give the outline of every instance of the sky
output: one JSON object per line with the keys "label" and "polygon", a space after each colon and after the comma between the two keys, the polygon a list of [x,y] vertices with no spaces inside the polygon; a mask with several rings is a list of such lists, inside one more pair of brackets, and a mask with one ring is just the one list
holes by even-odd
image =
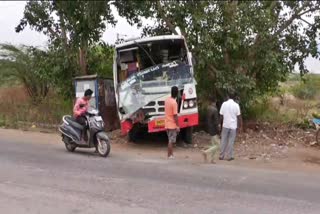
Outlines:
{"label": "sky", "polygon": [[[21,45],[46,46],[47,38],[46,36],[42,34],[32,30],[28,27],[23,31],[19,33],[15,33],[15,28],[18,24],[23,15],[24,8],[26,3],[25,1],[0,1],[0,43],[9,43],[17,45]],[[106,42],[110,44],[114,44],[117,38],[117,34],[123,35],[127,35],[129,37],[139,37],[141,34],[141,29],[139,29],[135,26],[131,26],[125,19],[119,16],[116,10],[113,10],[114,16],[118,21],[116,27],[108,26],[102,38]],[[320,61],[316,59],[310,57],[306,59],[306,64],[309,70],[313,73],[320,73]],[[147,25],[153,22],[145,20]]]}
{"label": "sky", "polygon": [[[23,15],[24,8],[26,3],[25,1],[0,1],[0,44],[5,42],[15,44],[21,44],[39,46],[45,46],[48,38],[44,35],[35,31],[33,31],[28,27],[23,31],[19,33],[15,33],[15,28],[18,24]],[[123,18],[119,16],[116,10],[113,11],[115,17],[118,22],[115,27],[109,26],[108,25],[102,39],[106,42],[112,44],[116,41],[117,37],[117,33],[134,37],[140,36],[141,30],[134,26],[132,26]]]}

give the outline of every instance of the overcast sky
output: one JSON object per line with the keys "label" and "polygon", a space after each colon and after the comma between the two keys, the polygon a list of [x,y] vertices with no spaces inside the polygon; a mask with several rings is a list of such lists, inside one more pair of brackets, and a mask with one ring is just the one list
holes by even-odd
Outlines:
{"label": "overcast sky", "polygon": [[[26,3],[25,1],[0,1],[0,43],[7,42],[15,44],[24,44],[29,45],[42,46],[46,45],[47,40],[46,36],[40,33],[33,31],[28,27],[23,31],[17,34],[14,29],[18,24],[23,15],[24,8]],[[114,10],[114,15],[118,22],[115,28],[108,25],[107,29],[103,35],[103,40],[109,43],[113,44],[116,40],[118,33],[130,36],[140,36],[141,30],[136,28],[135,26],[132,26],[127,23],[126,19],[122,18],[117,14],[116,10]]]}
{"label": "overcast sky", "polygon": [[[24,7],[26,3],[25,1],[0,1],[0,43],[4,43],[21,44],[39,46],[45,46],[47,41],[47,37],[40,33],[33,31],[27,27],[23,32],[16,33],[14,28],[16,27],[23,15]],[[130,37],[140,36],[141,32],[142,31],[134,26],[129,25],[125,19],[120,17],[115,10],[114,15],[118,22],[116,26],[114,27],[109,26],[104,34],[102,39],[106,42],[112,44],[116,41],[117,33],[127,35]],[[306,61],[307,66],[311,72],[316,73],[320,73],[320,61],[309,57]]]}

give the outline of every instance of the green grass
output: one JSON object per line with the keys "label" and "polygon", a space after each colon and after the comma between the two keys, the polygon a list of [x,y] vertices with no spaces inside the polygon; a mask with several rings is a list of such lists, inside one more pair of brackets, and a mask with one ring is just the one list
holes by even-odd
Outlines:
{"label": "green grass", "polygon": [[19,85],[19,81],[14,77],[12,76],[8,76],[6,71],[2,68],[0,68],[0,88],[7,87],[17,86]]}
{"label": "green grass", "polygon": [[299,82],[293,86],[291,87],[291,91],[294,96],[300,98],[300,99],[309,100],[314,99],[320,96],[320,75],[312,74],[308,74]]}

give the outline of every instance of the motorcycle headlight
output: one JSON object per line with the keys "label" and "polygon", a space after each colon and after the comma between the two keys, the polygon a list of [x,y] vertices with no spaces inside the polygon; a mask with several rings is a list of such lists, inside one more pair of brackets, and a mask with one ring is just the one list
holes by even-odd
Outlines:
{"label": "motorcycle headlight", "polygon": [[195,106],[195,102],[192,100],[190,100],[189,103],[189,107],[192,108]]}
{"label": "motorcycle headlight", "polygon": [[184,101],[183,106],[184,108],[188,108],[189,103],[187,102],[189,101]]}

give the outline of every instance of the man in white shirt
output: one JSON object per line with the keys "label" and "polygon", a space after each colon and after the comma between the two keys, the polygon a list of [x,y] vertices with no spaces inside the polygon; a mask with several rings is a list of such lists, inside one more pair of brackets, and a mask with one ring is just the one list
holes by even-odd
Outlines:
{"label": "man in white shirt", "polygon": [[222,123],[221,144],[221,150],[219,160],[224,160],[225,159],[229,161],[234,160],[233,148],[236,137],[237,131],[237,129],[239,133],[242,127],[242,122],[240,108],[239,104],[234,101],[235,97],[235,92],[233,91],[229,91],[228,96],[228,100],[223,103],[220,110],[221,119]]}

